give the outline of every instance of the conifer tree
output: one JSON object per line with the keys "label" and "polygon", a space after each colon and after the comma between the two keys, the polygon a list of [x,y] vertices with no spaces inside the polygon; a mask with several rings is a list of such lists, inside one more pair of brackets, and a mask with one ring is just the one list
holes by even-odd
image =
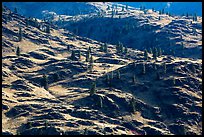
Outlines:
{"label": "conifer tree", "polygon": [[158,56],[161,56],[162,54],[162,49],[160,48],[159,47]]}
{"label": "conifer tree", "polygon": [[146,72],[145,64],[143,64],[142,67],[142,74],[145,74]]}
{"label": "conifer tree", "polygon": [[75,55],[75,51],[73,50],[71,54],[71,58],[70,56],[71,60],[75,60],[76,59]]}
{"label": "conifer tree", "polygon": [[89,62],[90,58],[90,50],[87,50],[86,55],[86,62]]}
{"label": "conifer tree", "polygon": [[22,30],[20,26],[19,29],[18,37],[19,43],[22,39]]}
{"label": "conifer tree", "polygon": [[150,54],[152,54],[152,48],[150,48],[149,51]]}
{"label": "conifer tree", "polygon": [[144,51],[144,59],[147,60],[148,60],[148,53],[146,49]]}
{"label": "conifer tree", "polygon": [[164,68],[164,74],[166,74],[166,63],[163,64]]}
{"label": "conifer tree", "polygon": [[48,24],[46,27],[46,33],[50,33],[50,26]]}
{"label": "conifer tree", "polygon": [[133,78],[132,81],[134,85],[136,82],[136,77],[137,76],[133,75]]}
{"label": "conifer tree", "polygon": [[14,11],[14,13],[17,14],[17,8],[15,6]]}
{"label": "conifer tree", "polygon": [[128,51],[127,46],[125,46],[124,51],[124,52],[126,55]]}
{"label": "conifer tree", "polygon": [[122,78],[120,76],[120,71],[118,69],[117,74],[117,79],[118,79]]}
{"label": "conifer tree", "polygon": [[104,45],[104,49],[103,47],[105,53],[107,53],[107,48],[108,50],[107,45],[107,43],[105,43]]}
{"label": "conifer tree", "polygon": [[96,89],[96,84],[97,83],[93,82],[90,88],[90,95],[91,97],[94,93],[95,95]]}
{"label": "conifer tree", "polygon": [[153,57],[156,61],[158,55],[157,48],[154,48],[153,51]]}
{"label": "conifer tree", "polygon": [[103,106],[102,97],[100,95],[98,102],[99,108],[102,108]]}
{"label": "conifer tree", "polygon": [[67,51],[70,51],[70,45],[68,43],[67,47]]}
{"label": "conifer tree", "polygon": [[16,51],[16,55],[19,56],[20,56],[20,47],[17,47]]}
{"label": "conifer tree", "polygon": [[156,77],[157,80],[160,80],[160,74],[161,73],[157,72]]}
{"label": "conifer tree", "polygon": [[132,114],[133,113],[136,111],[135,108],[135,101],[133,97],[130,102]]}
{"label": "conifer tree", "polygon": [[44,74],[43,73],[43,78],[42,82],[44,89],[48,90],[48,79],[46,75]]}
{"label": "conifer tree", "polygon": [[94,70],[93,69],[93,65],[94,61],[93,62],[93,57],[91,55],[90,59],[90,63],[89,61],[90,65],[90,71]]}
{"label": "conifer tree", "polygon": [[79,53],[79,61],[81,58],[81,51],[79,51],[78,55]]}

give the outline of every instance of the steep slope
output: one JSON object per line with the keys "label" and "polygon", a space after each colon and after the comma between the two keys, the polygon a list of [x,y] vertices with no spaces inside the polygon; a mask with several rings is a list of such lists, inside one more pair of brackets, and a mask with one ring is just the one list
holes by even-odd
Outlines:
{"label": "steep slope", "polygon": [[[50,26],[50,33],[45,32],[34,25],[26,25],[26,18],[12,12],[4,6],[2,18],[2,126],[3,134],[12,134],[35,135],[43,134],[58,135],[71,135],[86,134],[90,135],[125,134],[147,135],[180,134],[196,134],[200,135],[202,132],[202,86],[202,60],[198,59],[179,58],[167,55],[161,55],[154,60],[152,54],[149,54],[148,61],[145,60],[143,51],[128,48],[127,54],[121,53],[117,53],[115,45],[108,44],[108,49],[107,53],[101,51],[101,47],[104,43],[83,37],[78,36],[64,29],[60,29],[48,23],[38,20],[38,24],[45,24]],[[91,47],[91,54],[93,58],[93,68],[91,72],[89,68],[91,64],[85,60],[88,47]],[[46,74],[48,78],[49,89],[47,90],[42,86],[43,74]],[[96,82],[96,93],[90,97],[90,89],[92,82]],[[22,29],[22,40],[18,42],[18,37],[19,25]],[[20,56],[16,56],[16,47],[20,47]],[[71,55],[74,50],[76,54],[76,59],[72,60]],[[163,63],[166,63],[166,74],[164,74]],[[143,64],[145,64],[145,74],[141,73],[143,69]],[[79,59],[79,50],[82,56]],[[158,71],[161,77],[157,76]],[[132,80],[135,74],[135,81]],[[67,50],[69,45],[70,51]]]}
{"label": "steep slope", "polygon": [[59,23],[57,22],[60,26],[69,30],[73,32],[78,35],[90,38],[96,40],[113,44],[118,44],[118,40],[126,46],[141,50],[148,49],[155,47],[160,48],[164,51],[164,54],[168,54],[180,57],[201,58],[202,48],[202,17],[197,17],[197,21],[193,21],[193,16],[186,17],[184,16],[175,16],[163,14],[159,14],[159,11],[155,11],[144,9],[141,10],[136,8],[130,7],[126,10],[126,6],[121,4],[107,3],[88,3],[100,9],[100,13],[94,13],[89,16],[82,16],[72,17],[75,19],[69,18],[69,19]]}

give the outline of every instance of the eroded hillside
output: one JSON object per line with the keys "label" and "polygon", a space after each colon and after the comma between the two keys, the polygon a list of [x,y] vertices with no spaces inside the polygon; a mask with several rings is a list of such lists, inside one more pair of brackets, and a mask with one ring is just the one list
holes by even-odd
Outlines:
{"label": "eroded hillside", "polygon": [[[181,58],[168,55],[160,55],[154,59],[153,54],[149,53],[146,61],[143,51],[128,48],[126,53],[119,53],[116,49],[116,45],[107,44],[107,53],[100,49],[106,44],[87,38],[78,36],[64,29],[60,29],[48,23],[44,23],[40,20],[36,20],[40,24],[44,24],[40,27],[28,24],[26,18],[12,12],[4,6],[2,18],[2,126],[3,134],[8,134],[37,135],[41,134],[48,135],[77,135],[81,134],[90,135],[106,135],[110,134],[129,135],[151,135],[194,134],[201,135],[202,131],[202,59]],[[43,75],[46,75],[49,87],[45,89],[42,83],[43,79]],[[19,41],[19,25],[22,30],[22,40]],[[50,33],[46,32],[43,28],[50,25]],[[20,55],[16,56],[16,48],[20,46]],[[87,51],[90,51],[91,57],[86,61]],[[90,91],[95,91],[94,95],[90,95]]]}
{"label": "eroded hillside", "polygon": [[58,25],[71,31],[78,35],[87,37],[98,41],[110,43],[114,44],[118,44],[119,41],[125,45],[125,46],[141,50],[153,48],[155,47],[160,48],[164,51],[164,54],[176,56],[180,57],[201,58],[202,48],[202,17],[197,16],[195,21],[193,16],[174,16],[169,13],[164,13],[160,14],[160,11],[156,11],[151,9],[139,9],[131,7],[127,7],[127,9],[125,5],[120,4],[106,3],[91,2],[93,3],[88,3],[98,8],[100,12],[96,12],[89,15],[90,16],[82,15],[74,16],[63,20],[63,22],[60,20],[55,20]]}

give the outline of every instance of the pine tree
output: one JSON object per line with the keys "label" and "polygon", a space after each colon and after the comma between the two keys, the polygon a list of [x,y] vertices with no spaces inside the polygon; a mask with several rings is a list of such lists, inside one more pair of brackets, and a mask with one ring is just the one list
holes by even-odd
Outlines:
{"label": "pine tree", "polygon": [[155,62],[154,64],[154,70],[156,71],[157,70],[157,66]]}
{"label": "pine tree", "polygon": [[20,47],[17,47],[16,51],[16,55],[19,56],[20,56]]}
{"label": "pine tree", "polygon": [[17,14],[17,8],[14,8],[14,13]]}
{"label": "pine tree", "polygon": [[144,51],[144,59],[147,60],[148,60],[148,53],[146,49]]}
{"label": "pine tree", "polygon": [[101,45],[100,47],[100,51],[104,51],[104,45]]}
{"label": "pine tree", "polygon": [[92,52],[91,49],[90,45],[88,49],[90,53]]}
{"label": "pine tree", "polygon": [[108,74],[106,76],[106,83],[109,85],[110,78]]}
{"label": "pine tree", "polygon": [[162,14],[164,14],[164,9],[162,9]]}
{"label": "pine tree", "polygon": [[164,68],[164,74],[166,74],[166,63],[163,64]]}
{"label": "pine tree", "polygon": [[160,80],[160,74],[161,73],[157,72],[156,79],[159,80]]}
{"label": "pine tree", "polygon": [[93,82],[90,88],[90,95],[91,97],[94,93],[95,95],[96,89],[96,84],[97,83]]}
{"label": "pine tree", "polygon": [[145,64],[143,64],[142,67],[142,74],[145,74],[146,72]]}
{"label": "pine tree", "polygon": [[70,45],[68,43],[67,47],[67,51],[70,51]]}
{"label": "pine tree", "polygon": [[131,111],[134,113],[136,111],[135,108],[135,101],[133,97],[130,102],[131,107]]}
{"label": "pine tree", "polygon": [[174,76],[172,79],[172,85],[175,85],[176,83]]}
{"label": "pine tree", "polygon": [[133,78],[132,81],[134,85],[136,82],[136,77],[137,76],[133,75]]}
{"label": "pine tree", "polygon": [[128,49],[126,45],[124,49],[124,54],[127,54],[128,53]]}
{"label": "pine tree", "polygon": [[124,6],[122,6],[122,10],[120,11],[124,11]]}
{"label": "pine tree", "polygon": [[79,61],[81,58],[81,51],[79,51],[78,55],[79,53]]}
{"label": "pine tree", "polygon": [[194,16],[194,20],[197,21],[197,16],[195,12]]}
{"label": "pine tree", "polygon": [[43,73],[43,78],[42,82],[44,89],[48,90],[48,79],[46,75],[44,74]]}
{"label": "pine tree", "polygon": [[46,33],[50,33],[50,26],[48,24],[46,27]]}
{"label": "pine tree", "polygon": [[53,76],[53,81],[55,81],[55,82],[59,80],[60,78],[59,74],[57,73],[56,72]]}
{"label": "pine tree", "polygon": [[120,76],[120,71],[118,69],[117,74],[117,79],[118,79],[122,78]]}
{"label": "pine tree", "polygon": [[153,51],[153,57],[156,61],[158,55],[157,48],[154,48]]}
{"label": "pine tree", "polygon": [[71,57],[71,60],[75,60],[76,59],[75,55],[75,51],[72,51],[71,55],[70,59]]}
{"label": "pine tree", "polygon": [[19,42],[22,41],[22,30],[20,26],[19,29],[18,38]]}
{"label": "pine tree", "polygon": [[162,49],[160,48],[159,47],[158,56],[161,56],[162,54]]}
{"label": "pine tree", "polygon": [[102,97],[100,95],[98,102],[99,108],[102,108],[103,106]]}
{"label": "pine tree", "polygon": [[149,52],[151,55],[152,53],[152,49],[150,47]]}
{"label": "pine tree", "polygon": [[128,10],[128,5],[126,5],[126,10]]}
{"label": "pine tree", "polygon": [[90,50],[87,50],[86,55],[86,61],[87,63],[90,59]]}
{"label": "pine tree", "polygon": [[107,49],[107,43],[104,44],[104,48],[103,48],[105,53],[107,53],[108,49],[107,51],[108,47]]}
{"label": "pine tree", "polygon": [[93,65],[94,61],[93,62],[93,57],[91,55],[90,59],[90,63],[89,61],[90,65],[90,71],[94,70],[93,69]]}
{"label": "pine tree", "polygon": [[112,80],[114,78],[113,71],[111,71],[111,75],[110,79]]}

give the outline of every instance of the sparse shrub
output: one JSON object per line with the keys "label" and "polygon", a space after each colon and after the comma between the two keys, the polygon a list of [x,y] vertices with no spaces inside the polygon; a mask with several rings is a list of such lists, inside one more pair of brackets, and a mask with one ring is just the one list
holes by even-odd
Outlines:
{"label": "sparse shrub", "polygon": [[17,47],[16,51],[16,55],[19,56],[20,56],[20,47]]}
{"label": "sparse shrub", "polygon": [[94,93],[95,95],[96,89],[96,84],[97,83],[93,82],[90,88],[90,95],[91,97]]}

